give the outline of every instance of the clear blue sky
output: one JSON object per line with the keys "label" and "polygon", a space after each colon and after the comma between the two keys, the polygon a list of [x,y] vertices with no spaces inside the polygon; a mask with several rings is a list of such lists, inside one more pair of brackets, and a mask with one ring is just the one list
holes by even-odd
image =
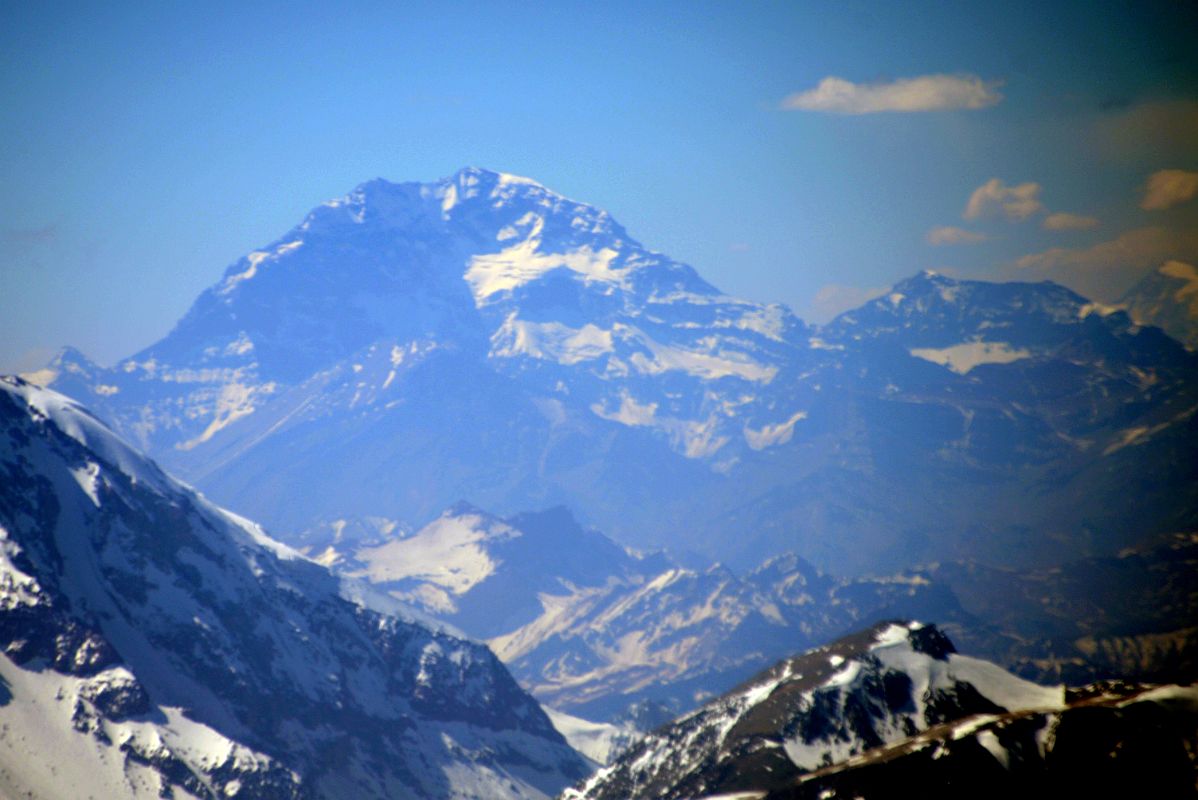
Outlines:
{"label": "clear blue sky", "polygon": [[[1198,16],[1190,3],[1065,4],[771,3],[66,3],[0,3],[0,372],[32,367],[68,343],[104,363],[129,354],[159,338],[231,261],[285,232],[311,207],[368,179],[433,180],[471,164],[527,175],[569,196],[606,208],[646,245],[688,262],[728,293],[784,303],[815,319],[924,267],[983,277],[1048,276],[1108,295],[1155,260],[1197,258],[1198,201],[1167,200],[1164,208],[1143,209],[1145,181],[1158,170],[1198,171]],[[789,111],[782,102],[833,75],[858,85],[860,102],[893,97],[897,80],[943,75],[985,84],[983,108],[932,104],[931,110],[843,114],[822,110],[817,99]],[[962,218],[971,193],[996,177],[1000,183],[974,219]],[[1030,183],[1031,204],[1021,222],[1010,188]],[[942,226],[950,243],[929,244],[929,232]],[[1050,213],[1075,215],[1046,230]]]}

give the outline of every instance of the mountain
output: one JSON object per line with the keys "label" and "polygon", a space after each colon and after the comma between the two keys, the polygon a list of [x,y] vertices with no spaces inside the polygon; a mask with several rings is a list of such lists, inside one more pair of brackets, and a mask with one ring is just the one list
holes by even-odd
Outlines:
{"label": "mountain", "polygon": [[1058,709],[1064,707],[1065,693],[1062,687],[1043,687],[1018,679],[990,663],[956,654],[950,641],[936,627],[917,624],[884,623],[779,663],[694,712],[642,738],[613,763],[563,795],[574,800],[612,798],[697,798],[707,796],[757,796],[755,792],[786,784],[801,774],[836,764],[880,746],[900,741],[938,725],[978,714],[989,715],[1028,709]]}
{"label": "mountain", "polygon": [[1157,797],[1194,798],[1198,766],[1194,754],[1198,748],[1198,689],[1193,687],[1117,685],[1096,685],[1067,693],[1065,709],[983,715],[941,725],[913,737],[801,777],[792,784],[752,796],[766,800],[878,800],[894,797],[897,786],[906,795],[938,800],[963,797],[982,798],[1136,797],[1148,792]]}
{"label": "mountain", "polygon": [[1076,685],[1117,678],[1153,683],[1185,682],[1198,673],[1198,537],[1192,533],[1156,537],[1113,556],[1077,559],[1047,568],[1021,571],[988,567],[971,561],[939,564],[922,572],[925,579],[951,593],[972,623],[953,629],[960,649],[993,660],[1023,677],[1037,681],[1060,681]]}
{"label": "mountain", "polygon": [[[558,595],[577,586],[595,587],[632,578],[663,564],[661,556],[645,560],[633,556],[600,533],[582,528],[568,511],[560,507],[542,512],[525,512],[503,520],[467,503],[456,504],[417,532],[399,536],[385,534],[350,538],[340,524],[341,540],[332,543],[327,535],[306,549],[323,562],[333,564],[340,572],[365,580],[401,600],[449,622],[476,637],[489,638],[505,634],[534,620],[543,612],[540,595]],[[318,537],[316,530],[307,537]]]}
{"label": "mountain", "polygon": [[781,662],[719,698],[640,739],[606,767],[563,794],[563,800],[662,798],[740,798],[746,800],[919,797],[1128,797],[1145,793],[1173,797],[1193,797],[1198,773],[1198,690],[1192,686],[1149,686],[1110,681],[1071,689],[1030,684],[985,661],[956,654],[952,643],[937,628],[916,623],[884,623]]}
{"label": "mountain", "polygon": [[877,620],[917,614],[963,625],[972,623],[952,594],[917,573],[840,580],[823,574],[795,555],[780,556],[743,575],[716,563],[685,568],[663,553],[629,554],[599,532],[582,528],[567,510],[559,508],[502,519],[463,502],[416,532],[396,534],[390,521],[345,520],[304,534],[308,550],[341,571],[486,641],[522,684],[547,707],[589,719],[614,720],[632,706],[655,703],[677,712],[687,710],[786,655]]}
{"label": "mountain", "polygon": [[965,654],[990,660],[1028,680],[1079,685],[1116,678],[1158,683],[1186,681],[1198,668],[1198,537],[1192,533],[1153,537],[1112,556],[1076,558],[1039,569],[992,568],[975,560],[947,562],[858,579],[827,575],[792,553],[778,556],[744,572],[690,557],[684,566],[666,553],[630,554],[597,531],[585,529],[563,508],[502,518],[467,504],[457,504],[417,532],[401,531],[389,520],[340,520],[301,534],[305,550],[342,571],[487,641],[520,682],[547,706],[592,719],[615,720],[629,704],[656,702],[677,715],[790,653],[825,642],[879,620],[901,617],[935,620]]}
{"label": "mountain", "polygon": [[1155,271],[1146,276],[1129,290],[1120,300],[1120,305],[1126,308],[1128,314],[1140,324],[1157,326],[1173,337],[1184,343],[1192,350],[1198,347],[1198,272],[1193,265],[1178,261],[1168,261]]}
{"label": "mountain", "polygon": [[368,589],[345,581],[265,536],[258,526],[219,508],[162,472],[76,403],[14,378],[0,378],[0,795],[9,796],[336,798],[548,797],[590,770],[488,650]]}
{"label": "mountain", "polygon": [[789,550],[838,575],[892,570],[894,565],[975,557],[1002,566],[1045,565],[1073,556],[1112,554],[1135,538],[1198,526],[1198,477],[1192,457],[1198,435],[1198,358],[1172,339],[1053,284],[992,284],[923,273],[820,329],[805,324],[784,307],[728,298],[687,266],[642,246],[603,210],[572,201],[528,179],[472,168],[429,184],[372,181],[314,210],[295,229],[232,265],[163,340],[107,369],[67,350],[36,379],[84,401],[123,435],[219,501],[265,522],[284,537],[341,519],[378,516],[415,531],[461,497],[504,514],[565,504],[627,546],[692,550],[744,569]]}

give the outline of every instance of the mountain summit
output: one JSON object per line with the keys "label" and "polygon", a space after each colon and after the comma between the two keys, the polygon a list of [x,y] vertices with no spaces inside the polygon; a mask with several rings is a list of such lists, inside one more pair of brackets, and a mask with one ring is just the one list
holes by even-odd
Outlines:
{"label": "mountain summit", "polygon": [[[820,329],[806,325],[786,308],[727,297],[685,265],[642,246],[604,211],[563,197],[529,179],[472,168],[431,184],[372,181],[315,209],[290,232],[232,265],[162,341],[106,370],[70,353],[35,378],[84,401],[126,437],[220,501],[262,520],[282,536],[345,517],[384,516],[414,531],[461,497],[503,514],[564,503],[627,545],[689,547],[743,566],[794,549],[821,567],[844,573],[963,555],[1046,563],[1074,550],[1082,530],[1086,551],[1110,552],[1135,536],[1193,525],[1196,477],[1183,454],[1193,452],[1198,391],[1194,356],[1168,337],[1052,284],[990,284],[923,273]],[[1129,471],[1145,476],[1141,503],[1111,502]]]}

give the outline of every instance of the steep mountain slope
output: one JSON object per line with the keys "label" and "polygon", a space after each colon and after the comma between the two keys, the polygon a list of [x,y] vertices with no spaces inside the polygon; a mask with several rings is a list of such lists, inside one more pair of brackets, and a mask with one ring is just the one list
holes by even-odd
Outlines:
{"label": "steep mountain slope", "polygon": [[488,650],[441,627],[425,625],[393,601],[347,583],[264,536],[257,526],[218,508],[161,472],[79,406],[55,393],[6,377],[0,380],[0,666],[4,692],[0,702],[0,788],[10,796],[113,796],[378,797],[536,797],[550,795],[588,770]]}
{"label": "steep mountain slope", "polygon": [[85,401],[122,433],[221,501],[287,532],[351,516],[380,516],[415,530],[460,497],[503,513],[564,503],[621,541],[638,547],[687,546],[744,568],[787,549],[840,574],[971,555],[1002,563],[1050,564],[1069,554],[1117,552],[1134,520],[1138,536],[1198,526],[1198,475],[1189,456],[1198,440],[1198,357],[1163,335],[1052,284],[987,284],[923,274],[818,331],[783,308],[727,298],[688,267],[639,245],[606,213],[514,176],[468,168],[434,184],[371,182],[315,210],[285,237],[235,263],[162,341],[106,370],[68,351],[37,378]]}
{"label": "steep mountain slope", "polygon": [[892,798],[900,787],[904,795],[937,800],[963,797],[984,798],[1135,797],[1145,795],[1180,798],[1198,795],[1198,689],[1191,686],[1114,686],[1094,686],[1068,695],[1066,708],[1058,711],[1029,711],[981,716],[939,726],[902,742],[881,748],[799,778],[795,784],[752,796],[769,800],[864,800]]}
{"label": "steep mountain slope", "polygon": [[1129,315],[1140,324],[1157,326],[1192,349],[1198,347],[1198,272],[1193,265],[1177,261],[1168,261],[1155,271],[1146,276],[1128,291],[1120,301],[1120,305],[1126,308]]}
{"label": "steep mountain slope", "polygon": [[880,745],[900,741],[939,724],[976,714],[999,714],[1012,710],[1062,708],[1065,700],[1063,687],[1042,687],[1020,680],[989,663],[955,654],[951,642],[932,625],[885,623],[780,663],[718,699],[641,739],[612,764],[563,796],[567,798],[679,798],[751,793],[789,782],[801,774],[845,760]]}

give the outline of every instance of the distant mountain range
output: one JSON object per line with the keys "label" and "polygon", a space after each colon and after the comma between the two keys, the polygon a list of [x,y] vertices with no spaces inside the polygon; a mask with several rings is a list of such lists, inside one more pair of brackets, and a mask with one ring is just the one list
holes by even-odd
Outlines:
{"label": "distant mountain range", "polygon": [[1198,537],[1171,535],[1110,557],[1078,559],[1038,570],[997,569],[972,562],[951,562],[865,578],[827,576],[794,554],[782,554],[744,572],[693,560],[683,567],[666,553],[631,554],[597,531],[583,529],[564,508],[501,519],[468,504],[458,504],[417,532],[402,532],[388,520],[344,520],[303,533],[298,544],[324,563],[489,642],[522,684],[547,706],[591,719],[612,720],[631,704],[653,702],[680,713],[779,659],[881,620],[902,617],[933,620],[952,633],[966,653],[991,659],[1029,680],[1078,684],[1118,677],[1152,681],[1182,680],[1198,671]]}
{"label": "distant mountain range", "polygon": [[231,266],[163,340],[108,369],[69,349],[32,378],[81,400],[136,445],[225,505],[262,521],[283,540],[339,519],[381,517],[415,531],[462,497],[502,515],[563,504],[626,546],[698,552],[744,570],[788,550],[835,574],[890,573],[897,566],[969,558],[996,566],[1041,566],[1083,556],[1110,555],[1148,536],[1198,527],[1198,357],[1163,333],[1052,284],[991,284],[922,273],[823,327],[808,326],[784,307],[728,298],[686,266],[639,245],[606,212],[561,196],[528,179],[472,168],[431,184],[372,182],[312,211],[295,229]]}
{"label": "distant mountain range", "polygon": [[258,526],[219,508],[159,470],[86,411],[61,395],[10,377],[0,380],[0,795],[5,797],[390,798],[545,798],[586,775],[591,768],[566,742],[490,651],[366,587],[343,580],[265,536]]}

